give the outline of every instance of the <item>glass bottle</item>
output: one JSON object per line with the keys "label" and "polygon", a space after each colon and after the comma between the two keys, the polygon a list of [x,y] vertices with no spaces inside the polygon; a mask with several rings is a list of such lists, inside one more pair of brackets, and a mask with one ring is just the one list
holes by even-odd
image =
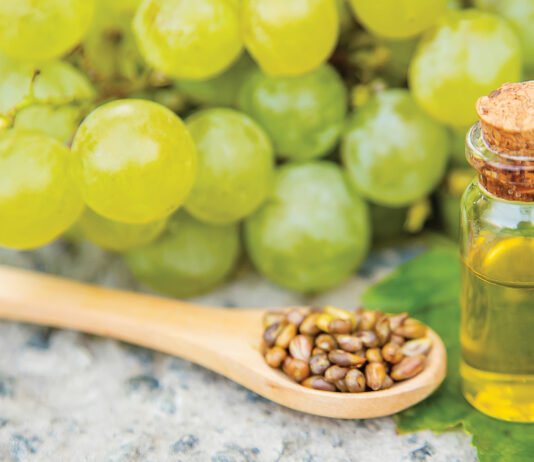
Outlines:
{"label": "glass bottle", "polygon": [[534,81],[518,84],[506,84],[488,97],[481,98],[476,106],[480,121],[472,127],[466,137],[466,155],[469,162],[478,172],[478,178],[465,190],[461,205],[461,238],[462,280],[461,296],[462,318],[460,335],[462,351],[461,373],[464,396],[474,407],[491,416],[501,419],[520,422],[534,422]]}

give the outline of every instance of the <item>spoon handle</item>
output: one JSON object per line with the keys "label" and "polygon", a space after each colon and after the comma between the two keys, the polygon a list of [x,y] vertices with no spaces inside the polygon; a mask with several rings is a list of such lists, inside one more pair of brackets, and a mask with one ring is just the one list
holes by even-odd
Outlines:
{"label": "spoon handle", "polygon": [[225,363],[232,362],[246,344],[259,345],[261,337],[261,310],[239,310],[199,306],[186,302],[126,291],[113,290],[43,274],[0,265],[0,319],[7,319],[63,328],[73,329],[96,335],[114,338],[180,356],[217,371],[221,370],[221,360]]}

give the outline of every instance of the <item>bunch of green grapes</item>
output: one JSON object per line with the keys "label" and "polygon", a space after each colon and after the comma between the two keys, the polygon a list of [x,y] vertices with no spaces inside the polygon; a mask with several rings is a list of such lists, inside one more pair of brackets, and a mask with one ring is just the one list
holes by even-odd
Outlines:
{"label": "bunch of green grapes", "polygon": [[409,85],[418,103],[430,114],[439,121],[456,126],[468,126],[476,121],[475,102],[482,95],[486,95],[506,82],[513,82],[520,79],[522,62],[519,40],[505,20],[491,14],[473,10],[451,11],[441,18],[438,25],[424,36],[411,63],[409,74]]}
{"label": "bunch of green grapes", "polygon": [[69,167],[70,151],[59,142],[42,134],[20,130],[0,131],[0,245],[20,249],[27,249],[37,247],[49,242],[68,229],[76,220],[82,211],[83,202],[70,175]]}
{"label": "bunch of green grapes", "polygon": [[238,3],[225,0],[145,0],[137,10],[134,22],[134,31],[141,51],[147,61],[157,69],[171,76],[186,79],[204,79],[214,76],[229,67],[241,53],[243,44],[240,29],[239,12]]}
{"label": "bunch of green grapes", "polygon": [[448,134],[444,127],[432,119],[419,108],[407,90],[396,89],[380,92],[350,116],[342,142],[342,157],[354,187],[365,197],[378,204],[393,207],[405,206],[429,194],[437,185],[444,174],[448,158]]}
{"label": "bunch of green grapes", "polygon": [[266,203],[245,221],[245,236],[248,253],[257,269],[266,277],[283,286],[300,292],[313,292],[325,290],[335,286],[347,279],[360,265],[367,252],[370,236],[369,218],[366,204],[350,187],[344,173],[338,165],[324,161],[314,161],[298,164],[291,164],[281,167],[277,172],[272,192]]}
{"label": "bunch of green grapes", "polygon": [[0,3],[0,52],[14,58],[30,60],[45,60],[58,57],[69,51],[78,43],[89,28],[94,10],[94,0],[5,0]]}
{"label": "bunch of green grapes", "polygon": [[196,153],[194,144],[189,133],[180,119],[171,111],[158,104],[142,100],[117,100],[103,105],[94,110],[79,127],[73,141],[73,171],[84,200],[97,213],[112,220],[133,224],[148,223],[166,217],[184,202],[193,185],[196,169]]}
{"label": "bunch of green grapes", "polygon": [[59,140],[65,142],[72,137],[82,117],[83,108],[95,97],[95,92],[87,77],[77,69],[65,62],[54,60],[37,65],[24,61],[15,60],[0,56],[0,113],[9,111],[21,106],[15,113],[14,127],[41,132]]}
{"label": "bunch of green grapes", "polygon": [[186,120],[187,127],[197,147],[198,161],[198,168],[196,180],[192,190],[186,201],[185,206],[189,213],[198,219],[208,223],[223,224],[238,221],[252,212],[264,201],[271,185],[273,174],[273,155],[271,143],[259,125],[247,116],[234,110],[219,108],[199,111]]}
{"label": "bunch of green grapes", "polygon": [[310,71],[316,68],[327,59],[332,52],[337,41],[339,22],[336,2],[332,0],[241,0],[241,20],[245,45],[251,54],[266,73],[273,75],[299,75]]}
{"label": "bunch of green grapes", "polygon": [[177,297],[190,297],[211,289],[225,280],[235,267],[240,253],[240,244],[238,227],[234,224],[215,226],[200,222],[180,210],[170,218],[166,231],[152,243],[133,250],[125,254],[126,261],[131,271],[141,283],[158,292]]}
{"label": "bunch of green grapes", "polygon": [[266,131],[273,142],[276,153],[281,157],[293,160],[306,160],[323,156],[335,146],[339,138],[347,109],[348,101],[347,90],[335,69],[328,65],[324,65],[304,75],[289,77],[274,77],[258,71],[249,76],[242,87],[239,96],[239,107],[257,121]]}

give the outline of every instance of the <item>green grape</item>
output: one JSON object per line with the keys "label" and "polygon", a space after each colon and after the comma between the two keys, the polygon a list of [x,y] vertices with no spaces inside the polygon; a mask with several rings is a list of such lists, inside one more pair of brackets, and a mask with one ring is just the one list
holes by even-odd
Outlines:
{"label": "green grape", "polygon": [[[61,61],[49,61],[38,66],[28,63],[0,57],[0,112],[4,112],[14,108],[32,96],[36,102],[25,106],[16,113],[14,127],[43,133],[64,142],[68,141],[72,137],[81,117],[81,106],[91,100],[95,95],[94,89],[85,75],[69,64]],[[33,77],[36,71],[40,71],[37,76]],[[33,78],[33,93],[31,83]]]}
{"label": "green grape", "polygon": [[273,173],[273,154],[270,142],[263,130],[249,117],[231,109],[208,109],[198,112],[185,121],[197,148],[198,162],[197,178],[185,205],[188,212],[199,220],[215,224],[222,224],[236,221],[248,215],[263,202],[271,185]]}
{"label": "green grape", "polygon": [[28,249],[43,245],[53,240],[70,227],[79,216],[83,208],[83,203],[69,174],[70,151],[59,142],[42,134],[17,130],[11,130],[7,132],[0,132],[0,206],[0,245],[20,249]]}
{"label": "green grape", "polygon": [[87,207],[78,222],[78,224],[83,236],[103,249],[115,252],[122,252],[148,244],[160,235],[165,228],[167,219],[161,219],[157,221],[143,224],[130,224],[113,221],[99,215]]}
{"label": "green grape", "polygon": [[374,244],[380,245],[399,237],[405,234],[405,224],[407,217],[408,207],[395,208],[387,207],[371,203],[369,206],[370,216],[372,227]]}
{"label": "green grape", "polygon": [[384,37],[394,39],[403,39],[417,35],[432,26],[440,16],[447,9],[447,0],[349,0],[357,17],[363,25],[375,34]]}
{"label": "green grape", "polygon": [[140,1],[136,0],[130,5],[126,2],[109,2],[109,0],[97,0],[95,16],[91,26],[83,42],[84,64],[95,76],[99,80],[125,79],[133,81],[139,78],[144,68],[144,61],[138,50],[131,26],[132,19],[135,12],[134,4]]}
{"label": "green grape", "polygon": [[238,8],[235,4],[226,0],[144,0],[137,11],[134,21],[134,31],[141,51],[147,61],[158,69],[171,76],[186,79],[205,79],[216,75],[228,67],[240,55],[242,48],[242,40],[240,30]]}
{"label": "green grape", "polygon": [[251,75],[243,85],[239,97],[239,107],[255,119],[266,131],[273,143],[276,153],[282,157],[292,160],[306,160],[322,156],[329,152],[338,141],[347,109],[348,101],[347,91],[341,78],[331,66],[324,65],[311,72],[300,76],[286,77],[273,77],[258,71]]}
{"label": "green grape", "polygon": [[409,79],[410,87],[418,103],[429,113],[438,120],[456,126],[467,126],[476,121],[475,102],[482,95],[487,94],[505,82],[514,82],[520,80],[521,63],[520,46],[517,38],[505,21],[491,14],[472,10],[451,11],[442,17],[437,27],[425,35],[419,44],[409,70]]}
{"label": "green grape", "polygon": [[249,51],[265,72],[272,75],[299,75],[313,70],[326,60],[334,48],[337,40],[339,22],[336,2],[332,0],[242,0],[241,15],[245,45]]}
{"label": "green grape", "polygon": [[0,51],[9,56],[29,60],[45,60],[58,57],[66,52],[77,44],[86,32],[90,24],[94,8],[94,0],[2,0],[0,4]]}
{"label": "green grape", "polygon": [[190,297],[210,290],[225,280],[234,268],[240,253],[239,228],[234,224],[219,226],[210,225],[198,221],[183,212],[179,211],[169,219],[167,230],[155,241],[145,246],[131,251],[125,254],[127,264],[134,275],[141,283],[158,292],[177,297]]}
{"label": "green grape", "polygon": [[141,100],[125,99],[107,103],[94,110],[80,126],[73,141],[74,171],[77,182],[86,203],[99,214],[112,220],[128,223],[148,223],[166,217],[184,202],[193,185],[196,167],[195,146],[184,124],[173,112],[156,103]]}
{"label": "green grape", "polygon": [[315,292],[329,289],[344,281],[357,269],[366,255],[370,239],[369,219],[366,204],[351,189],[341,169],[335,164],[323,161],[313,161],[299,164],[289,164],[280,168],[276,175],[273,190],[266,203],[245,221],[245,235],[248,254],[259,271],[268,278],[284,287],[303,292]]}
{"label": "green grape", "polygon": [[426,115],[417,105],[407,90],[395,89],[378,93],[352,115],[348,123],[342,142],[342,154],[344,163],[354,186],[363,196],[378,204],[393,207],[405,206],[425,196],[435,188],[444,174],[448,158],[448,135],[445,129]]}
{"label": "green grape", "polygon": [[523,60],[526,67],[529,72],[534,78],[534,1],[530,0],[475,0],[474,3],[477,8],[495,13],[499,16],[507,19],[515,30],[520,40],[523,51]]}
{"label": "green grape", "polygon": [[223,73],[210,79],[204,80],[187,80],[179,79],[175,81],[176,87],[187,97],[193,102],[197,104],[212,106],[236,106],[239,91],[243,83],[256,68],[255,64],[247,54],[243,54],[241,58],[236,63]]}

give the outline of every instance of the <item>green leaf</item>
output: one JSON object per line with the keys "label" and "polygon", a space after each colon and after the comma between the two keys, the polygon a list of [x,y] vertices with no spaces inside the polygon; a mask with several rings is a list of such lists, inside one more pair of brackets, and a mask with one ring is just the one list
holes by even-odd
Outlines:
{"label": "green leaf", "polygon": [[460,265],[457,247],[446,246],[434,248],[400,267],[391,275],[367,291],[363,296],[363,305],[367,308],[380,310],[393,313],[407,311],[433,328],[442,338],[447,348],[448,358],[448,372],[445,381],[433,395],[417,405],[398,414],[397,427],[400,432],[412,432],[427,429],[439,432],[461,425],[472,437],[472,442],[477,449],[480,462],[525,462],[534,461],[534,427],[527,424],[517,424],[500,421],[486,416],[477,411],[466,402],[461,394],[459,369],[460,355],[459,329],[460,317],[460,309],[458,297],[460,284]]}

